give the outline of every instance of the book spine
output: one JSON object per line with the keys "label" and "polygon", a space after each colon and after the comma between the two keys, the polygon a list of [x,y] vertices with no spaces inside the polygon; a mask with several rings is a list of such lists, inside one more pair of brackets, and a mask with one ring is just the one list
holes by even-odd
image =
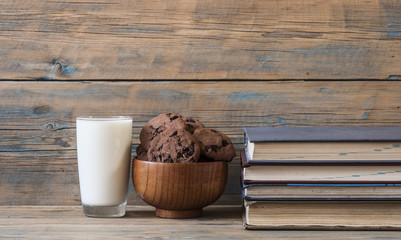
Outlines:
{"label": "book spine", "polygon": [[242,149],[240,153],[240,157],[241,167],[244,168],[252,166],[248,161],[248,157],[246,155],[248,154],[249,157],[249,153],[247,153],[247,149]]}
{"label": "book spine", "polygon": [[244,141],[243,139],[244,143],[244,147],[246,150],[247,144],[247,140],[248,142],[247,137],[246,129],[244,127],[244,139],[243,137]]}

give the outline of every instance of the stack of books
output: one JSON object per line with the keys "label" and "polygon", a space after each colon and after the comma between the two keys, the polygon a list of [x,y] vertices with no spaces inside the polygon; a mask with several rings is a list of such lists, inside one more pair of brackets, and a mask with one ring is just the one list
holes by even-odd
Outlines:
{"label": "stack of books", "polygon": [[245,127],[244,132],[244,148],[241,152],[241,176],[244,212],[243,217],[244,227],[248,229],[401,229],[401,127]]}

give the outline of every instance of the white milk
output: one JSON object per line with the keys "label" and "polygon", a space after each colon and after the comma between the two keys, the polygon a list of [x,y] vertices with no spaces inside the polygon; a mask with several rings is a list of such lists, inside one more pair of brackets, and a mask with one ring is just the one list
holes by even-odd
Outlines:
{"label": "white milk", "polygon": [[81,198],[82,204],[97,206],[113,206],[125,203],[127,198],[129,177],[131,150],[132,134],[132,118],[128,117],[95,118],[87,117],[87,118],[79,117],[76,122],[78,164]]}

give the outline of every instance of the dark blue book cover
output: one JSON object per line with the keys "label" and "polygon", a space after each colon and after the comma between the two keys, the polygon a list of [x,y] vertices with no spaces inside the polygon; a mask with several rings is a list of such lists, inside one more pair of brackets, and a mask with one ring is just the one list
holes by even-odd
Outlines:
{"label": "dark blue book cover", "polygon": [[[398,126],[394,127],[244,127],[244,147],[246,156],[243,166],[247,167],[254,164],[333,164],[356,165],[364,164],[375,165],[386,165],[401,164],[401,127]],[[258,157],[253,156],[258,152]],[[278,149],[283,149],[280,153]]]}

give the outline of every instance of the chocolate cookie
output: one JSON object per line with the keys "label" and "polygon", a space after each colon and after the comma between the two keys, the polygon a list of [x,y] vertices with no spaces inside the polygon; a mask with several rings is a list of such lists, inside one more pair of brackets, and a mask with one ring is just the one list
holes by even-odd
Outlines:
{"label": "chocolate cookie", "polygon": [[201,148],[201,158],[206,158],[211,160],[220,161],[231,161],[235,156],[235,150],[233,145],[230,139],[224,134],[216,130],[211,129],[207,128],[198,129],[194,132],[194,136],[198,141]]}
{"label": "chocolate cookie", "polygon": [[155,137],[151,143],[147,155],[148,161],[160,162],[171,163],[177,163],[198,162],[200,154],[200,149],[199,145],[195,139],[189,131],[183,130],[172,129],[164,132]]}
{"label": "chocolate cookie", "polygon": [[147,160],[147,152],[141,144],[136,148],[136,152],[137,154],[136,159],[143,160]]}
{"label": "chocolate cookie", "polygon": [[203,128],[205,127],[201,122],[193,118],[189,117],[186,117],[182,119],[184,120],[184,121],[187,125],[189,133],[190,131],[193,134],[194,133],[196,129]]}
{"label": "chocolate cookie", "polygon": [[177,129],[186,130],[187,126],[181,116],[181,115],[174,113],[163,113],[148,121],[142,129],[140,133],[140,138],[141,144],[145,150],[148,150],[150,146],[150,142],[158,135],[168,129]]}

